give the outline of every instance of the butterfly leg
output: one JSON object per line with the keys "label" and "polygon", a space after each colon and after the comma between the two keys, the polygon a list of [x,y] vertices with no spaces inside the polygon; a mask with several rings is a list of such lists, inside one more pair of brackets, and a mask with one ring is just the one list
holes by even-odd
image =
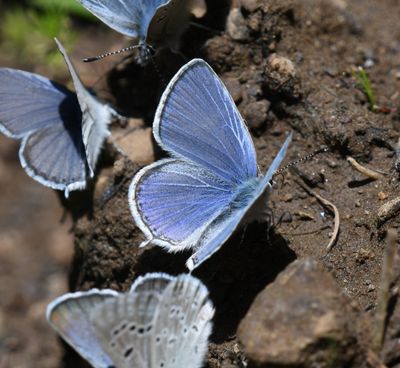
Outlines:
{"label": "butterfly leg", "polygon": [[243,228],[241,235],[240,243],[240,247],[243,244],[245,237],[247,231],[248,225],[245,225]]}
{"label": "butterfly leg", "polygon": [[[265,217],[264,217],[267,224],[268,231],[272,228],[276,226],[278,224],[275,224],[274,212],[273,212],[272,208],[268,207],[266,207],[264,214]],[[279,221],[278,222],[279,224]]]}

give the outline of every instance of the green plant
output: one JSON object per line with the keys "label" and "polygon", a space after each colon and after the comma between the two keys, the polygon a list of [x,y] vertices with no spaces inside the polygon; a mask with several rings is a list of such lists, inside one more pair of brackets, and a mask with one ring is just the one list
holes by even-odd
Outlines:
{"label": "green plant", "polygon": [[374,111],[377,109],[376,100],[372,86],[372,85],[368,76],[368,75],[365,70],[361,67],[359,67],[353,74],[358,84],[358,88],[363,92],[367,99],[369,107],[370,110]]}
{"label": "green plant", "polygon": [[80,4],[75,0],[30,0],[30,4],[38,9],[46,11],[52,11],[56,10],[59,12],[64,14],[81,18],[85,20],[96,21],[96,18],[89,12]]}
{"label": "green plant", "polygon": [[7,55],[11,60],[18,59],[20,64],[26,63],[30,64],[34,60],[35,64],[47,65],[51,68],[63,65],[63,60],[56,48],[53,40],[54,36],[60,38],[67,49],[71,47],[77,36],[71,27],[71,16],[82,18],[86,20],[96,19],[88,12],[75,0],[29,0],[24,7],[18,7],[9,8],[5,11],[0,20],[0,33],[2,41],[0,46],[2,50],[3,55]]}
{"label": "green plant", "polygon": [[53,37],[60,37],[67,46],[71,44],[75,37],[75,33],[67,31],[69,27],[69,19],[64,14],[56,12],[46,12],[41,14],[33,9],[24,10],[17,8],[6,12],[2,20],[1,30],[3,42],[1,46],[5,53],[15,59],[29,63],[33,60],[39,64],[48,64],[53,67],[55,62],[55,64],[60,64],[62,59],[54,55],[56,51]]}

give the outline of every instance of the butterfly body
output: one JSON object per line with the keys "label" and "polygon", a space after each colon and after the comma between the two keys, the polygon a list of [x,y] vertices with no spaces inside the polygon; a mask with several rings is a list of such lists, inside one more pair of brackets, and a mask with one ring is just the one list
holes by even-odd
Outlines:
{"label": "butterfly body", "polygon": [[[269,212],[268,201],[271,189],[271,185],[264,187],[262,181],[262,177],[261,176],[250,179],[237,188],[237,194],[232,201],[231,206],[233,211],[240,210],[250,205],[249,211],[246,214],[240,224],[239,228],[244,226],[253,222],[264,222],[269,219],[268,214]],[[261,195],[254,201],[254,194],[261,191]]]}

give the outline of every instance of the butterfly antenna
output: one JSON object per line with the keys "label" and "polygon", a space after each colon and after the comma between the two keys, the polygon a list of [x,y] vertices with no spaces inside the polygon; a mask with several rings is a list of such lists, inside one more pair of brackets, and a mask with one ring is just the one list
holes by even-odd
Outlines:
{"label": "butterfly antenna", "polygon": [[216,35],[221,35],[223,32],[209,27],[199,23],[192,21],[190,23],[191,26],[207,31]]}
{"label": "butterfly antenna", "polygon": [[291,167],[298,165],[298,164],[311,159],[315,156],[321,153],[324,153],[328,151],[328,149],[327,147],[323,147],[305,156],[304,156],[297,160],[291,162],[278,170],[273,174],[273,178],[278,175],[281,175]]}
{"label": "butterfly antenna", "polygon": [[84,57],[83,62],[92,62],[100,60],[105,58],[109,56],[117,55],[121,53],[127,52],[137,48],[141,47],[141,45],[131,45],[133,46],[126,47],[118,50],[105,53],[94,57],[85,58]]}

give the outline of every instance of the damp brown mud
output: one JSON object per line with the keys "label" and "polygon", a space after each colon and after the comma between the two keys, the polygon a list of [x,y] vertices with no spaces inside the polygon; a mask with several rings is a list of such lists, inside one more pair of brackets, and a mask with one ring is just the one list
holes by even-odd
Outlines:
{"label": "damp brown mud", "polygon": [[[227,86],[251,131],[261,171],[266,171],[289,131],[295,132],[284,165],[325,145],[329,151],[276,178],[270,202],[275,225],[271,228],[265,224],[253,224],[231,238],[216,254],[192,273],[207,285],[216,308],[216,315],[207,360],[207,368],[257,366],[270,367],[379,367],[371,363],[371,351],[379,363],[389,367],[400,367],[400,347],[396,341],[399,335],[396,280],[392,288],[386,337],[382,350],[374,352],[373,342],[386,230],[400,227],[398,213],[381,221],[378,214],[382,205],[399,197],[399,174],[394,168],[400,125],[400,29],[398,25],[399,3],[393,0],[372,1],[362,0],[244,0],[231,2],[210,0],[207,16],[198,22],[204,27],[191,26],[183,40],[182,55],[162,52],[154,57],[157,69],[150,63],[144,68],[127,59],[109,72],[104,82],[108,90],[107,95],[123,113],[141,121],[144,127],[150,127],[159,98],[166,83],[184,63],[194,57],[204,58],[215,70]],[[184,264],[191,252],[168,254],[157,246],[137,247],[145,239],[133,221],[128,205],[127,194],[130,181],[141,165],[123,157],[107,146],[100,163],[99,174],[88,192],[72,194],[69,201],[61,201],[73,218],[74,253],[69,270],[69,290],[85,290],[93,287],[127,290],[137,276],[154,271],[176,275],[187,271]],[[318,352],[332,348],[330,342],[317,340],[291,363],[266,357],[267,363],[256,363],[246,357],[244,336],[251,340],[248,334],[237,330],[262,289],[283,300],[290,290],[280,296],[274,289],[279,276],[295,261],[310,258],[317,262],[316,272],[326,272],[332,277],[346,311],[346,343],[338,350],[344,359],[329,360]],[[298,180],[336,206],[340,215],[340,231],[331,252],[325,251],[335,224],[332,213],[299,185]],[[370,78],[378,108],[371,109],[355,78],[359,65],[364,68]],[[362,165],[384,174],[379,180],[370,180],[346,161],[349,155]],[[71,368],[83,363],[68,349],[60,366]],[[164,157],[164,153],[155,146],[152,160]],[[281,329],[279,339],[285,341],[287,330]]]}

